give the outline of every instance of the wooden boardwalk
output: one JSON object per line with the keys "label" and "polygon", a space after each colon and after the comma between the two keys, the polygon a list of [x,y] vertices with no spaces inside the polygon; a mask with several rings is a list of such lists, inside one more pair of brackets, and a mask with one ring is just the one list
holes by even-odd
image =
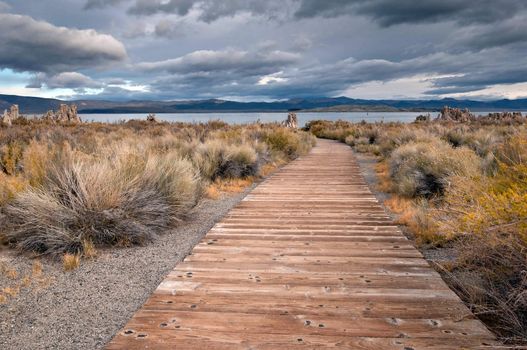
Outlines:
{"label": "wooden boardwalk", "polygon": [[170,273],[144,305],[108,345],[107,349],[321,349],[467,349],[494,348],[494,337],[469,311],[394,224],[368,188],[349,147],[335,142],[321,140],[310,154],[289,164],[257,187],[219,223],[215,225],[187,258]]}

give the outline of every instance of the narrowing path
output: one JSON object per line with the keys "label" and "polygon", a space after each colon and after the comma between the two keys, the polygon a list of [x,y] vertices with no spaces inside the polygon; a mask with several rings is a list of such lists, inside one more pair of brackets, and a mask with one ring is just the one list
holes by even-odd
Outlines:
{"label": "narrowing path", "polygon": [[321,349],[327,347],[333,349],[473,349],[494,348],[494,336],[470,312],[392,221],[367,186],[349,147],[332,141],[320,140],[310,154],[287,165],[258,186],[220,222],[215,225],[184,261],[176,266],[142,307],[108,345],[106,349]]}

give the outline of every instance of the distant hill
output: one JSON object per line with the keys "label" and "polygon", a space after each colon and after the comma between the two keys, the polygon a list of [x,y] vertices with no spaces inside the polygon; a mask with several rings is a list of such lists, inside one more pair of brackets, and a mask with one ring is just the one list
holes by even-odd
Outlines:
{"label": "distant hill", "polygon": [[0,113],[3,113],[3,109],[8,109],[11,105],[16,104],[20,106],[22,113],[29,114],[44,113],[49,110],[53,109],[57,109],[60,104],[65,102],[55,99],[42,98],[34,97],[28,97],[9,95],[0,95]]}
{"label": "distant hill", "polygon": [[181,113],[230,112],[277,112],[300,111],[335,112],[366,111],[377,112],[412,111],[436,111],[446,105],[458,108],[468,108],[473,111],[514,110],[527,110],[527,99],[483,101],[447,99],[433,100],[375,100],[355,99],[344,97],[328,98],[324,97],[318,98],[292,99],[282,101],[266,102],[239,102],[215,99],[203,100],[171,101],[133,101],[121,102],[97,100],[62,101],[57,99],[53,99],[7,95],[0,95],[0,112],[13,104],[19,104],[22,114],[42,114],[51,109],[57,109],[61,103],[76,103],[80,113]]}

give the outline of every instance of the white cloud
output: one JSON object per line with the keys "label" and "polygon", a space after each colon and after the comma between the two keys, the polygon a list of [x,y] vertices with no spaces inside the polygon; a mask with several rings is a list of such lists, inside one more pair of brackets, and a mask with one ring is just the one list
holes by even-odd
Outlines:
{"label": "white cloud", "polygon": [[58,27],[43,21],[37,21],[28,16],[9,14],[0,14],[0,68],[9,68],[20,71],[47,72],[61,72],[101,66],[111,63],[122,61],[128,56],[123,44],[111,36],[99,33],[94,30],[81,30]]}
{"label": "white cloud", "polygon": [[283,74],[283,70],[279,72],[275,73],[261,77],[257,83],[257,85],[266,85],[274,83],[286,82],[288,80],[287,79],[280,76]]}

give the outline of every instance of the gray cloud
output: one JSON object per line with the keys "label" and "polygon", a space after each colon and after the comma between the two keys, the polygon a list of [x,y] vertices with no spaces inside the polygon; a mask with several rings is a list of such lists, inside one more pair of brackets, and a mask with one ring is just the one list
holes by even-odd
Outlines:
{"label": "gray cloud", "polygon": [[176,97],[182,97],[177,92],[182,91],[198,98],[204,98],[218,96],[261,96],[275,98],[339,95],[350,86],[375,81],[386,81],[415,76],[429,76],[428,81],[435,87],[425,93],[432,94],[448,94],[480,90],[494,83],[510,84],[524,81],[527,72],[525,68],[510,69],[510,62],[514,62],[516,58],[507,56],[507,52],[497,50],[488,53],[498,60],[489,62],[482,56],[478,56],[471,53],[454,54],[438,53],[400,61],[394,61],[377,59],[357,60],[350,58],[329,64],[319,64],[301,68],[288,68],[266,83],[262,85],[261,75],[253,75],[243,70],[235,72],[222,69],[202,69],[191,65],[181,69],[175,74],[157,79],[151,83],[151,94],[173,91]]}
{"label": "gray cloud", "polygon": [[[42,91],[67,87],[78,91],[91,87],[104,90],[101,97],[159,98],[164,99],[217,97],[228,96],[272,98],[304,97],[348,93],[373,86],[394,80],[404,79],[423,89],[422,94],[444,95],[477,91],[500,84],[515,84],[527,81],[524,63],[527,51],[527,0],[445,0],[441,1],[379,0],[102,0],[0,0],[10,12],[24,15],[1,15],[0,26],[0,67],[18,71],[43,72],[29,84],[42,87]],[[426,84],[415,83],[416,79],[426,79]],[[20,82],[28,75],[18,75]]]}
{"label": "gray cloud", "polygon": [[527,67],[497,67],[492,70],[478,71],[467,73],[460,76],[442,78],[434,80],[434,85],[441,88],[454,90],[458,88],[458,91],[463,92],[468,88],[477,89],[481,89],[496,84],[511,84],[524,82],[527,75]]}
{"label": "gray cloud", "polygon": [[[442,73],[447,70],[454,70],[458,56],[440,54],[409,60],[397,62],[385,60],[357,60],[349,58],[331,64],[317,65],[301,68],[277,67],[271,64],[272,69],[256,72],[251,69],[231,69],[239,64],[240,58],[235,58],[226,62],[218,61],[215,55],[203,55],[199,54],[199,64],[182,64],[183,60],[177,59],[177,65],[173,62],[154,65],[148,68],[170,71],[172,75],[161,77],[151,83],[152,93],[171,91],[175,92],[179,91],[201,98],[230,95],[238,95],[265,96],[274,98],[289,97],[293,96],[302,97],[317,95],[334,95],[339,94],[352,84],[357,84],[369,81],[397,79],[401,77],[429,72]],[[284,69],[277,74],[272,75],[272,79],[262,80],[266,75],[277,71],[279,69]],[[248,60],[248,68],[253,67],[252,60]],[[227,58],[233,55],[221,53]],[[205,65],[204,61],[210,62]]]}
{"label": "gray cloud", "polygon": [[208,50],[202,50],[193,52],[178,58],[155,62],[145,62],[137,64],[138,69],[146,71],[161,71],[181,74],[203,72],[242,72],[250,76],[273,73],[278,71],[284,67],[290,65],[299,61],[300,57],[298,54],[275,50],[277,51],[253,52],[231,50],[218,51]]}
{"label": "gray cloud", "polygon": [[155,26],[154,31],[155,36],[160,37],[168,38],[172,38],[181,37],[185,35],[186,31],[186,27],[184,23],[180,22],[176,22],[166,19],[162,20]]}
{"label": "gray cloud", "polygon": [[101,83],[95,81],[89,77],[81,73],[75,72],[64,72],[59,74],[50,76],[44,73],[37,73],[27,87],[34,88],[41,88],[44,84],[47,88],[52,89],[67,88],[74,89],[97,88],[102,88],[104,85]]}
{"label": "gray cloud", "polygon": [[60,72],[95,67],[124,60],[127,55],[124,45],[110,35],[100,34],[93,30],[79,30],[53,26],[46,22],[34,20],[30,17],[10,14],[0,14],[0,67],[9,68],[19,71],[44,72]]}
{"label": "gray cloud", "polygon": [[130,8],[129,12],[133,14],[142,15],[150,15],[161,12],[168,13],[174,13],[183,16],[188,14],[190,10],[194,5],[196,1],[194,0],[170,0],[166,1],[162,0],[136,0],[135,5]]}
{"label": "gray cloud", "polygon": [[6,12],[12,7],[3,1],[0,1],[0,13],[2,12]]}
{"label": "gray cloud", "polygon": [[86,10],[97,9],[101,9],[106,7],[118,5],[119,4],[127,1],[129,0],[88,0],[84,6],[85,11]]}
{"label": "gray cloud", "polygon": [[200,13],[198,18],[204,22],[209,23],[224,17],[231,17],[241,13],[247,13],[257,16],[265,16],[269,18],[275,18],[287,12],[291,0],[278,1],[276,0],[265,1],[257,0],[230,0],[226,1],[204,0],[136,0],[134,5],[129,10],[130,13],[138,15],[152,15],[158,13],[165,13],[176,14],[180,16],[186,16],[193,8]]}
{"label": "gray cloud", "polygon": [[510,45],[511,44],[516,44],[527,43],[527,21],[525,17],[517,16],[490,26],[482,25],[471,26],[467,28],[464,28],[454,33],[452,43],[457,47],[469,48],[476,51],[482,50],[488,48]]}
{"label": "gray cloud", "polygon": [[[211,22],[223,17],[231,17],[239,13],[247,13],[257,16],[264,16],[271,18],[293,17],[298,19],[322,17],[333,17],[361,15],[371,18],[384,27],[406,23],[424,23],[454,21],[462,25],[477,23],[486,23],[500,21],[527,9],[527,3],[523,0],[423,0],[419,1],[411,0],[333,0],[329,1],[313,0],[229,0],[225,1],[207,0],[135,0],[129,12],[138,15],[152,15],[158,13],[167,13],[185,16],[193,9],[200,12],[199,19],[207,22]],[[88,0],[86,7],[91,8],[113,5],[130,0]]]}

